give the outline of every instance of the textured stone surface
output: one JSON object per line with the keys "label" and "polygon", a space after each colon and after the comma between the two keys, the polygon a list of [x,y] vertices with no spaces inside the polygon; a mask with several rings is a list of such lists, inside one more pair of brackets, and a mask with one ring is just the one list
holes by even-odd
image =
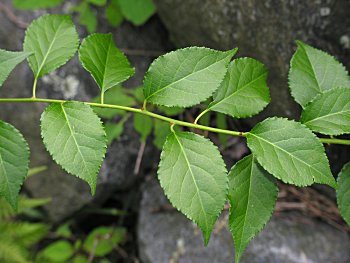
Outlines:
{"label": "textured stone surface", "polygon": [[[259,119],[267,116],[274,115],[298,118],[300,107],[292,100],[287,87],[287,74],[289,67],[289,61],[295,49],[294,40],[299,39],[324,50],[338,57],[349,69],[350,63],[350,2],[346,0],[301,1],[289,0],[282,1],[276,0],[192,0],[188,1],[174,0],[155,0],[159,14],[170,33],[172,39],[176,45],[180,47],[192,45],[207,46],[219,49],[228,49],[239,46],[239,56],[248,56],[258,59],[268,66],[270,71],[269,82],[271,89],[272,102],[264,112]],[[253,118],[250,123],[255,122],[257,118]]]}
{"label": "textured stone surface", "polygon": [[[40,136],[40,116],[46,105],[42,104],[33,104],[7,103],[1,105],[0,118],[16,126],[24,135],[30,145],[31,151],[31,167],[42,165],[48,166],[47,171],[28,179],[25,186],[29,193],[35,197],[51,197],[52,201],[46,208],[50,218],[56,222],[62,220],[91,202],[100,203],[107,199],[114,191],[126,189],[132,186],[137,177],[133,172],[137,155],[140,145],[138,135],[133,131],[131,119],[126,125],[124,134],[118,142],[114,142],[108,150],[106,159],[102,166],[99,178],[96,195],[93,199],[89,192],[89,186],[75,177],[68,175],[57,165],[51,159],[45,149]],[[109,28],[101,22],[99,32],[113,32],[118,47],[130,50],[139,49],[146,50],[142,56],[129,55],[130,62],[136,69],[136,75],[126,83],[128,87],[134,87],[141,84],[145,72],[153,59],[152,54],[148,55],[147,49],[161,51],[170,47],[166,39],[164,30],[157,19],[153,19],[143,26],[136,28],[125,22],[119,29]],[[98,94],[99,89],[90,76],[80,65],[77,57],[76,57],[66,65],[47,76],[38,82],[37,96],[46,98],[71,99],[87,101]],[[23,62],[10,76],[0,91],[0,97],[30,97],[32,88],[33,76],[27,64]],[[24,36],[24,30],[17,27],[1,12],[0,19],[0,48],[11,50],[21,50]],[[18,19],[28,22],[41,15],[44,11],[25,12],[15,11]],[[153,165],[153,155],[147,154],[152,148],[146,147],[146,156],[143,161],[143,169]],[[82,28],[78,27],[78,31],[81,37],[87,36]],[[54,12],[62,14],[62,9],[57,8]],[[10,0],[6,0],[5,3],[10,7]]]}
{"label": "textured stone surface", "polygon": [[[144,185],[144,187],[138,226],[139,250],[142,262],[153,263],[175,262],[182,263],[228,263],[234,261],[233,241],[227,228],[227,213],[221,217],[215,227],[208,247],[204,247],[201,234],[197,227],[176,210],[158,210],[162,207],[169,208],[169,204],[156,180],[152,179]],[[350,240],[348,235],[318,221],[311,221],[301,216],[291,216],[287,219],[283,217],[274,217],[262,232],[249,246],[242,259],[242,263],[330,263],[345,263],[350,262]]]}

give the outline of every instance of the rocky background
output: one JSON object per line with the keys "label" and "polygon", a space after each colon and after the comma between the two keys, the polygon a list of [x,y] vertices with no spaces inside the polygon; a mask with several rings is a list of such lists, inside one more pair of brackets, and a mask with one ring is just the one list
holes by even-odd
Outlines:
{"label": "rocky background", "polygon": [[[346,0],[316,0],[308,1],[286,0],[281,1],[273,0],[260,1],[256,0],[155,0],[158,12],[144,26],[136,27],[126,22],[116,29],[108,27],[99,11],[100,18],[98,32],[112,32],[118,47],[124,49],[137,73],[125,86],[131,88],[142,84],[143,76],[149,65],[156,56],[178,47],[196,45],[225,50],[239,46],[239,56],[250,56],[262,61],[270,69],[269,80],[272,102],[259,117],[242,120],[234,125],[247,130],[258,121],[268,116],[282,116],[298,119],[300,108],[289,95],[287,75],[291,56],[295,49],[294,39],[299,39],[334,55],[350,69],[350,2]],[[47,165],[48,169],[39,175],[28,179],[24,187],[26,192],[35,197],[52,197],[52,202],[44,208],[49,221],[57,225],[65,221],[74,219],[77,226],[88,229],[94,225],[121,224],[128,228],[128,240],[124,250],[128,253],[117,262],[135,262],[156,263],[171,262],[192,263],[233,262],[234,255],[232,239],[226,226],[228,215],[224,213],[216,226],[209,246],[204,248],[199,230],[188,220],[170,206],[158,184],[155,171],[159,156],[158,150],[149,142],[144,153],[140,172],[137,176],[133,172],[140,145],[137,134],[133,131],[131,118],[121,138],[110,146],[100,173],[96,196],[92,198],[86,185],[76,178],[68,175],[52,162],[41,141],[39,124],[40,115],[46,104],[1,104],[0,118],[13,124],[24,134],[31,147],[31,166]],[[320,187],[310,190],[299,190],[282,185],[277,208],[272,220],[248,248],[242,262],[284,262],[288,263],[315,262],[350,263],[350,241],[347,229],[339,219],[339,215],[334,209],[334,193],[327,188]],[[79,59],[75,58],[68,64],[41,80],[38,85],[38,97],[45,97],[84,100],[89,100],[98,94],[98,89],[91,77],[79,64]],[[67,11],[66,6],[50,10],[29,12],[14,11],[10,0],[1,0],[0,5],[0,49],[21,50],[24,36],[24,25],[46,12],[63,13]],[[21,64],[10,77],[0,91],[0,97],[30,97],[33,76],[27,65]],[[225,159],[230,166],[248,152],[243,141],[232,139],[228,148],[223,152]],[[335,174],[349,158],[348,148],[331,146],[326,148]],[[100,207],[114,207],[126,211],[126,215],[118,218],[98,215],[90,211]],[[81,38],[86,36],[85,29],[78,27]]]}

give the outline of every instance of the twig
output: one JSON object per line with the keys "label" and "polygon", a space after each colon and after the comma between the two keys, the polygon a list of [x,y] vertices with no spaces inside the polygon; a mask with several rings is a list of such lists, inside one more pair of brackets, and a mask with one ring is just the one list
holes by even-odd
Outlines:
{"label": "twig", "polygon": [[18,27],[22,29],[26,29],[28,27],[28,23],[24,22],[21,20],[17,18],[17,17],[5,4],[1,3],[0,4],[0,12],[4,13],[10,22],[11,21],[13,23]]}
{"label": "twig", "polygon": [[139,174],[141,164],[143,155],[144,153],[146,143],[144,142],[142,142],[139,149],[135,165],[134,170],[134,174],[137,175]]}

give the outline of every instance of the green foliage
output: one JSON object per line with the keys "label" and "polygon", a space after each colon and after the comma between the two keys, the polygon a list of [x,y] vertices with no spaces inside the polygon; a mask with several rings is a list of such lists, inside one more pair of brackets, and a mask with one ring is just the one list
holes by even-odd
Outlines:
{"label": "green foliage", "polygon": [[44,237],[48,233],[48,228],[45,224],[25,222],[15,219],[16,216],[22,215],[32,208],[48,203],[48,199],[29,199],[23,196],[19,197],[19,203],[17,212],[11,207],[1,198],[0,199],[0,262],[17,263],[29,263],[31,256],[31,247]]}
{"label": "green foliage", "polygon": [[143,142],[145,142],[148,136],[151,134],[153,126],[153,123],[151,118],[147,116],[143,116],[139,114],[135,114],[134,117],[133,122],[135,130],[140,134],[140,140]]}
{"label": "green foliage", "polygon": [[97,23],[98,23],[96,15],[92,9],[88,1],[82,1],[80,4],[72,8],[72,11],[77,12],[79,13],[78,20],[81,25],[85,26],[88,32],[91,33],[95,32],[97,27]]}
{"label": "green foliage", "polygon": [[92,34],[83,41],[79,50],[79,57],[85,69],[90,72],[93,77],[100,88],[102,94],[109,89],[110,89],[127,79],[135,73],[135,69],[131,67],[129,62],[122,52],[116,47],[111,34]]}
{"label": "green foliage", "polygon": [[144,95],[147,102],[151,102],[155,104],[166,106],[173,106],[186,107],[195,105],[207,99],[219,86],[227,70],[227,65],[238,49],[225,52],[216,51],[208,48],[191,47],[189,48],[181,49],[167,54],[160,57],[153,62],[145,76],[144,83]]}
{"label": "green foliage", "polygon": [[171,203],[199,226],[203,232],[205,245],[208,243],[212,229],[225,203],[228,183],[225,165],[217,148],[208,140],[201,136],[188,132],[173,132],[168,136],[162,152],[158,172],[159,179],[162,186]]}
{"label": "green foliage", "polygon": [[155,120],[154,123],[154,138],[153,143],[158,149],[162,149],[167,137],[170,133],[171,132],[169,123],[157,120]]}
{"label": "green foliage", "polygon": [[[137,26],[144,24],[155,12],[156,10],[152,0],[109,0],[111,1],[103,0],[80,0],[78,2],[71,0],[70,6],[71,4],[70,12],[78,13],[78,18],[79,24],[86,27],[87,31],[90,33],[94,33],[97,28],[98,20],[96,12],[94,11],[95,7],[105,8],[105,17],[109,24],[114,27],[118,26],[123,22],[124,18]],[[50,8],[58,6],[62,4],[65,0],[13,0],[13,5],[16,9],[23,10],[30,10]]]}
{"label": "green foliage", "polygon": [[268,221],[272,215],[277,197],[278,190],[275,179],[261,167],[251,154],[237,163],[232,169],[229,174],[229,190],[228,197],[230,204],[230,210],[229,225],[233,236],[235,247],[235,262],[238,263],[246,247],[250,241],[264,226]]}
{"label": "green foliage", "polygon": [[348,88],[337,88],[330,90],[318,95],[312,102],[307,105],[302,113],[301,118],[301,122],[307,126],[312,130],[323,134],[332,135],[339,135],[343,134],[350,133],[350,87]]}
{"label": "green foliage", "polygon": [[56,242],[55,242],[46,247],[41,253],[41,256],[47,260],[51,262],[55,262],[59,263],[62,262],[66,262],[73,256],[74,250],[73,246],[67,241],[61,240]]}
{"label": "green foliage", "polygon": [[[111,105],[132,106],[136,103],[135,102],[133,98],[129,96],[121,86],[117,86],[108,90],[105,94],[104,102],[107,104]],[[111,119],[116,116],[124,116],[126,112],[119,109],[103,108],[99,107],[94,107],[94,111],[102,118],[109,119]],[[101,101],[101,97],[100,95],[93,99],[94,100],[92,101],[97,103]]]}
{"label": "green foliage", "polygon": [[0,120],[0,196],[4,197],[11,205],[15,210],[17,207],[17,199],[21,185],[23,184],[24,180],[27,175],[29,162],[29,148],[27,143],[23,137],[17,129],[11,125]]}
{"label": "green foliage", "polygon": [[337,202],[339,209],[340,212],[342,216],[349,226],[350,224],[350,205],[349,207],[350,199],[350,162],[345,165],[341,171],[338,176],[337,183],[338,181],[338,188],[336,194],[337,198]]}
{"label": "green foliage", "polygon": [[62,15],[45,15],[33,21],[26,31],[23,47],[24,51],[34,54],[28,58],[29,64],[33,72],[36,80],[37,79],[65,64],[75,53],[78,47],[79,41],[78,35],[70,16]]}
{"label": "green foliage", "polygon": [[248,146],[259,162],[269,173],[286,183],[290,183],[299,186],[307,186],[313,184],[314,182],[318,183],[327,184],[336,188],[336,183],[331,173],[323,145],[312,132],[300,123],[281,118],[269,118],[258,124],[247,134],[247,140]]}
{"label": "green foliage", "polygon": [[121,135],[123,133],[124,127],[124,122],[120,122],[116,124],[112,123],[106,123],[105,126],[105,130],[107,138],[107,144],[110,145],[114,139],[118,139]]}
{"label": "green foliage", "polygon": [[[0,102],[45,102],[50,104],[43,113],[41,120],[43,142],[55,161],[64,169],[88,182],[94,194],[96,185],[97,175],[106,151],[106,144],[119,137],[129,116],[125,111],[137,113],[134,117],[134,126],[143,141],[154,131],[153,143],[159,148],[163,148],[158,172],[158,176],[165,193],[173,205],[197,224],[202,231],[207,245],[213,227],[228,197],[231,204],[230,227],[234,238],[238,262],[249,242],[265,225],[272,213],[277,191],[275,177],[286,183],[302,186],[320,183],[336,187],[322,143],[333,143],[350,145],[350,140],[337,138],[318,138],[311,130],[328,135],[350,134],[349,124],[350,79],[343,67],[330,56],[298,41],[298,49],[292,59],[289,77],[292,94],[304,109],[301,118],[302,123],[281,118],[269,118],[259,123],[249,132],[233,131],[227,124],[228,118],[250,116],[261,111],[270,100],[266,82],[267,70],[261,63],[249,58],[237,59],[230,63],[236,49],[224,52],[206,48],[190,47],[165,54],[153,62],[145,76],[143,91],[140,87],[133,90],[123,89],[120,84],[134,73],[127,59],[115,46],[111,35],[96,34],[86,38],[80,49],[80,58],[84,66],[94,77],[101,90],[100,95],[91,102],[72,102],[56,99],[35,98],[37,79],[64,64],[77,51],[78,37],[70,18],[66,16],[48,15],[35,20],[27,29],[23,52],[11,53],[0,51],[0,61],[1,83],[15,66],[29,54],[28,60],[35,76],[32,98],[0,98]],[[0,193],[15,208],[20,187],[27,174],[29,155],[26,142],[14,127],[0,121]],[[51,244],[38,258],[38,262],[44,262],[53,255],[54,260],[81,262],[94,248],[93,244],[97,242],[96,254],[105,255],[121,242],[123,229],[97,229],[85,240],[78,239],[75,243],[64,240]],[[220,134],[220,140],[224,147],[228,136],[246,137],[248,146],[253,154],[238,162],[230,173],[228,182],[226,167],[218,150],[209,139],[191,132],[181,132],[180,127],[196,131],[215,132]],[[338,203],[342,214],[349,223],[348,164],[339,175]],[[26,262],[26,251],[10,242],[2,246],[0,234],[0,251],[0,256],[6,255],[19,262]],[[158,114],[187,116],[183,108],[195,105],[204,102],[197,109],[204,109],[192,123]],[[26,247],[41,236],[35,234],[35,227],[18,227],[28,240],[17,244]],[[84,0],[87,6],[106,4],[101,0]],[[57,232],[67,238],[71,233],[67,228]],[[60,252],[61,248],[68,248],[68,254]],[[109,3],[121,5],[122,1],[117,0]],[[104,128],[97,114],[104,118]],[[214,114],[204,114],[211,110],[216,111],[214,120]],[[12,215],[5,210],[0,216]],[[209,126],[213,121],[219,128]],[[119,211],[106,211],[108,215]]]}
{"label": "green foliage", "polygon": [[297,41],[298,48],[291,61],[291,67],[289,73],[289,84],[292,94],[295,99],[303,108],[317,95],[327,90],[339,87],[350,87],[350,79],[346,71],[345,67],[328,54],[314,48],[299,41]]}
{"label": "green foliage", "polygon": [[[216,116],[216,124],[218,128],[223,129],[227,129],[228,127],[225,114],[217,113]],[[220,143],[223,147],[226,147],[227,145],[228,139],[228,135],[219,133],[221,134],[218,134],[219,139]]]}
{"label": "green foliage", "polygon": [[262,63],[250,58],[239,58],[241,59],[236,59],[230,63],[227,73],[220,87],[214,95],[213,94],[214,101],[209,105],[208,110],[216,111],[236,117],[236,118],[249,117],[258,113],[267,106],[270,100],[268,87],[266,82],[267,78],[267,69]]}
{"label": "green foliage", "polygon": [[116,228],[104,227],[100,227],[93,230],[88,236],[85,241],[83,245],[84,249],[88,252],[92,252],[97,256],[101,257],[106,255],[112,252],[113,248],[115,247],[125,240],[126,233],[125,228]]}
{"label": "green foliage", "polygon": [[106,18],[110,25],[114,26],[115,27],[119,26],[122,22],[123,20],[123,16],[121,8],[120,8],[118,0],[111,0],[107,6],[105,12],[105,14]]}
{"label": "green foliage", "polygon": [[60,165],[68,172],[84,180],[90,185],[92,194],[95,193],[97,177],[98,172],[103,160],[106,150],[106,135],[100,120],[89,106],[76,102],[68,102],[64,103],[54,103],[47,107],[41,118],[41,128],[43,140],[46,147],[56,162]]}
{"label": "green foliage", "polygon": [[63,3],[65,1],[63,0],[13,0],[13,6],[18,9],[23,10],[32,10],[36,9],[49,8],[57,6]]}
{"label": "green foliage", "polygon": [[20,63],[30,55],[32,54],[28,52],[12,52],[0,49],[0,68],[2,69],[0,72],[0,87],[1,87],[3,83],[7,78],[12,70]]}
{"label": "green foliage", "polygon": [[146,22],[155,12],[155,7],[152,0],[118,0],[120,8],[122,12],[126,19],[130,21],[134,24],[136,25],[140,25]]}

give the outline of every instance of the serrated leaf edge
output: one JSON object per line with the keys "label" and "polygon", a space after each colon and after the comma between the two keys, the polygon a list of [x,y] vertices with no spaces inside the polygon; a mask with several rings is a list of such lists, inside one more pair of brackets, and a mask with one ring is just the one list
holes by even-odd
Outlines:
{"label": "serrated leaf edge", "polygon": [[[19,185],[19,189],[18,193],[19,194],[21,187],[23,184],[25,180],[29,170],[30,154],[30,150],[29,146],[22,133],[14,126],[4,121],[2,121],[0,120],[4,125],[8,127],[13,131],[17,133],[18,137],[18,139],[22,141],[24,145],[25,146],[23,150],[27,153],[28,157],[26,165],[25,163],[26,168],[25,175],[24,175],[22,183]],[[11,201],[7,198],[4,196],[3,196],[16,211],[18,207],[17,204],[18,200],[18,194],[17,196],[16,201],[17,201],[16,203],[12,203],[12,199]]]}
{"label": "serrated leaf edge", "polygon": [[[177,132],[171,132],[167,137],[162,149],[160,157],[160,163],[159,161],[157,172],[159,181],[165,195],[168,199],[173,207],[183,214],[190,220],[193,221],[200,229],[198,221],[194,219],[188,214],[184,212],[178,207],[171,202],[170,199],[169,195],[164,191],[164,186],[162,182],[159,177],[159,171],[162,166],[162,161],[164,158],[164,147],[168,141],[169,136]],[[226,196],[223,202],[222,201],[223,205],[222,208],[218,211],[217,212],[217,219],[218,219],[224,208],[225,201],[227,200],[227,195],[229,187],[228,182],[228,175],[227,171],[226,166],[222,158],[222,156],[218,148],[214,145],[212,141],[207,138],[191,132],[181,132],[183,131],[177,133],[188,133],[193,134],[200,137],[204,139],[214,147],[218,151],[220,158],[221,159],[226,170],[226,189],[225,187]],[[211,234],[212,230],[206,236],[203,230],[201,228],[202,234],[203,232],[204,241],[205,245],[207,245],[209,241]]]}
{"label": "serrated leaf edge", "polygon": [[[336,197],[337,205],[339,209],[339,211],[342,217],[346,222],[349,226],[350,224],[350,218],[346,219],[342,212],[344,207],[342,205],[340,201],[340,199],[339,195],[340,195],[339,191],[338,191],[341,188],[337,188],[339,189],[336,191]],[[340,184],[340,183],[343,179],[344,174],[345,170],[349,169],[350,167],[350,162],[349,162],[345,164],[341,170],[338,175],[337,182],[339,186]],[[350,189],[347,190],[349,193]],[[345,176],[350,176],[350,174],[348,175]]]}
{"label": "serrated leaf edge", "polygon": [[[57,14],[45,14],[32,21],[30,25],[26,28],[25,35],[23,45],[23,50],[25,46],[27,41],[27,34],[30,28],[34,26],[42,20],[47,17],[64,17],[71,25],[74,29],[76,38],[75,49],[74,53],[73,53],[69,56],[67,56],[67,59],[62,63],[55,64],[54,69],[44,74],[40,74],[42,67],[36,75],[31,67],[31,63],[29,62],[29,58],[27,58],[28,63],[33,72],[34,76],[38,79],[43,76],[52,72],[60,67],[64,65],[74,56],[78,49],[80,41],[79,36],[74,23],[73,22],[71,16],[67,15]],[[34,54],[35,56],[35,52],[33,52]],[[42,64],[45,65],[45,64],[46,63]]]}
{"label": "serrated leaf edge", "polygon": [[[274,209],[272,209],[271,212],[266,221],[262,226],[261,229],[254,232],[254,236],[250,238],[248,243],[241,253],[240,257],[238,259],[236,256],[237,254],[235,253],[235,262],[238,263],[240,262],[240,259],[244,252],[244,251],[252,240],[262,231],[269,222],[271,219],[274,212]],[[274,181],[275,186],[274,197],[275,197],[274,200],[275,205],[276,205],[279,189],[276,180],[276,178],[266,170],[257,162],[255,163],[260,166],[261,166],[261,168],[265,170],[271,177]],[[249,155],[240,160],[233,166],[228,174],[230,174],[231,173],[238,162],[244,160],[242,159],[248,158],[251,156]],[[233,214],[231,203],[230,205],[229,214],[229,219],[232,215],[232,212]],[[232,229],[229,223],[229,228],[232,236],[234,236],[233,231],[234,233],[233,228]],[[256,158],[255,157],[253,154],[251,154],[253,159],[252,161],[252,165],[254,163]],[[249,185],[249,192],[251,188],[251,179]],[[240,248],[242,247],[242,243],[241,242]],[[230,200],[229,197],[228,200]]]}
{"label": "serrated leaf edge", "polygon": [[[94,80],[95,82],[102,92],[105,92],[111,88],[105,89],[102,87],[100,87],[95,77],[92,73],[92,71],[88,69],[86,64],[85,64],[81,58],[81,53],[80,51],[82,47],[83,47],[85,42],[91,38],[92,38],[97,35],[101,35],[110,36],[110,41],[111,41],[110,45],[113,44],[114,44],[115,48],[117,48],[125,58],[128,62],[131,69],[130,71],[132,71],[131,76],[127,77],[126,77],[115,85],[116,86],[121,83],[125,81],[135,74],[135,68],[131,66],[131,65],[128,59],[124,53],[117,47],[114,41],[113,36],[111,33],[103,34],[105,33],[95,33],[88,35],[82,42],[78,51],[79,60],[85,70],[88,71]],[[107,53],[109,52],[108,50]]]}
{"label": "serrated leaf edge", "polygon": [[[188,47],[180,49],[174,50],[165,54],[160,56],[153,61],[144,76],[143,83],[143,92],[144,90],[144,86],[145,88],[144,82],[146,78],[149,73],[153,68],[156,62],[157,62],[164,57],[164,56],[169,55],[181,50],[194,49],[202,50],[205,49],[214,52],[232,52],[232,58],[237,53],[238,49],[239,48],[235,48],[227,51],[221,51],[213,49],[206,47],[194,46],[190,46],[192,47]],[[187,108],[193,106],[197,104],[184,106],[183,105],[175,104],[167,105],[158,103],[151,101],[148,100],[150,96],[146,97],[144,93],[144,101],[149,102],[150,102],[154,105],[159,106],[174,107]],[[204,99],[199,102],[198,103],[198,104],[204,101],[205,101],[213,95],[215,91],[219,88],[226,74],[225,74],[220,81],[220,83],[216,89],[208,96]],[[226,69],[228,65],[227,63],[226,67]]]}
{"label": "serrated leaf edge", "polygon": [[[271,118],[267,118],[263,121],[257,124],[253,129],[261,125],[265,122],[269,120],[285,120],[290,121],[298,125],[300,125],[309,131],[313,137],[318,140],[319,145],[321,151],[322,148],[322,156],[328,160],[327,156],[325,152],[325,149],[323,145],[320,141],[318,137],[305,125],[301,123],[287,118],[279,117],[269,117]],[[308,186],[308,185],[299,184],[292,181],[285,180],[276,174],[272,173],[263,163],[260,157],[255,154],[254,154],[259,164],[269,173],[278,179],[284,182],[284,183],[291,184],[301,187]],[[334,178],[333,177],[334,185],[328,185],[334,188],[336,188],[336,182]],[[251,149],[250,144],[247,140],[247,142],[248,148]],[[313,181],[313,183],[318,183],[320,182],[316,182],[314,177],[312,177]],[[251,135],[255,136],[250,132],[247,133],[247,136]],[[327,167],[330,168],[329,161],[327,163]]]}
{"label": "serrated leaf edge", "polygon": [[[307,46],[312,49],[320,52],[328,57],[332,58],[334,62],[338,63],[344,70],[347,74],[348,76],[349,74],[347,70],[344,65],[333,56],[328,53],[324,51],[311,46],[307,44],[302,41],[298,40],[296,40],[297,48],[292,57],[290,61],[290,67],[288,73],[288,87],[293,98],[300,106],[304,109],[309,102],[310,104],[310,101],[304,105],[295,97],[295,91],[294,93],[291,87],[291,85],[292,81],[290,77],[292,69],[293,62],[295,58],[295,54],[296,54],[298,48],[301,48],[305,50],[304,46]],[[319,94],[321,94],[325,91],[319,91]],[[309,62],[312,67],[313,67],[311,63],[312,62]],[[311,100],[312,101],[317,95]]]}
{"label": "serrated leaf edge", "polygon": [[[52,103],[47,107],[46,108],[42,114],[40,120],[41,133],[41,137],[46,149],[49,153],[53,160],[65,171],[71,175],[73,175],[78,178],[88,183],[91,189],[91,194],[94,195],[96,191],[96,186],[95,188],[92,187],[91,182],[81,177],[76,175],[60,164],[50,151],[48,150],[46,141],[45,141],[43,133],[42,124],[42,120],[45,113],[49,108],[52,105],[56,104],[60,104],[62,105],[68,103],[74,103],[81,104],[86,106],[90,109],[92,114],[96,115],[99,120],[100,125],[104,132],[104,149],[103,154],[101,160],[98,160],[100,164],[96,170],[95,173],[97,176],[99,172],[105,158],[107,148],[108,148],[107,142],[107,138],[105,130],[103,123],[101,119],[93,110],[90,106],[82,102],[72,101],[65,101],[67,102],[59,103]],[[97,179],[96,181],[96,185],[97,187]]]}
{"label": "serrated leaf edge", "polygon": [[[311,130],[318,133],[326,135],[331,135],[336,136],[344,134],[347,134],[347,132],[333,133],[329,133],[318,130],[314,130],[306,124],[317,119],[320,119],[324,117],[319,117],[306,122],[303,122],[303,113],[308,110],[309,106],[310,108],[312,104],[323,96],[329,93],[331,93],[338,90],[350,90],[350,87],[337,87],[332,89],[324,91],[324,92],[317,95],[307,104],[306,105],[301,114],[300,118],[300,122],[306,126]],[[331,115],[335,115],[337,114],[333,114]],[[330,116],[330,113],[329,115],[326,116]]]}
{"label": "serrated leaf edge", "polygon": [[[256,113],[248,114],[237,115],[233,115],[223,112],[219,110],[212,109],[213,105],[214,106],[218,103],[211,105],[213,102],[212,102],[209,104],[207,109],[211,111],[219,112],[228,116],[230,116],[234,118],[249,118],[258,114],[264,110],[269,104],[271,101],[270,91],[269,89],[268,96],[268,100],[264,106],[258,111]],[[247,57],[242,57],[240,58],[235,59],[229,63],[232,63],[237,60],[253,60],[259,62],[266,70],[266,81],[268,77],[268,70],[266,66],[264,64],[257,60],[253,58]],[[224,78],[221,83],[222,83],[225,78],[224,76]],[[266,82],[267,87],[269,88],[267,84]],[[215,94],[216,90],[215,92],[212,94]],[[229,95],[232,96],[233,94]],[[225,75],[226,76],[227,72]],[[236,91],[235,93],[237,93]],[[219,87],[220,89],[220,86]]]}

